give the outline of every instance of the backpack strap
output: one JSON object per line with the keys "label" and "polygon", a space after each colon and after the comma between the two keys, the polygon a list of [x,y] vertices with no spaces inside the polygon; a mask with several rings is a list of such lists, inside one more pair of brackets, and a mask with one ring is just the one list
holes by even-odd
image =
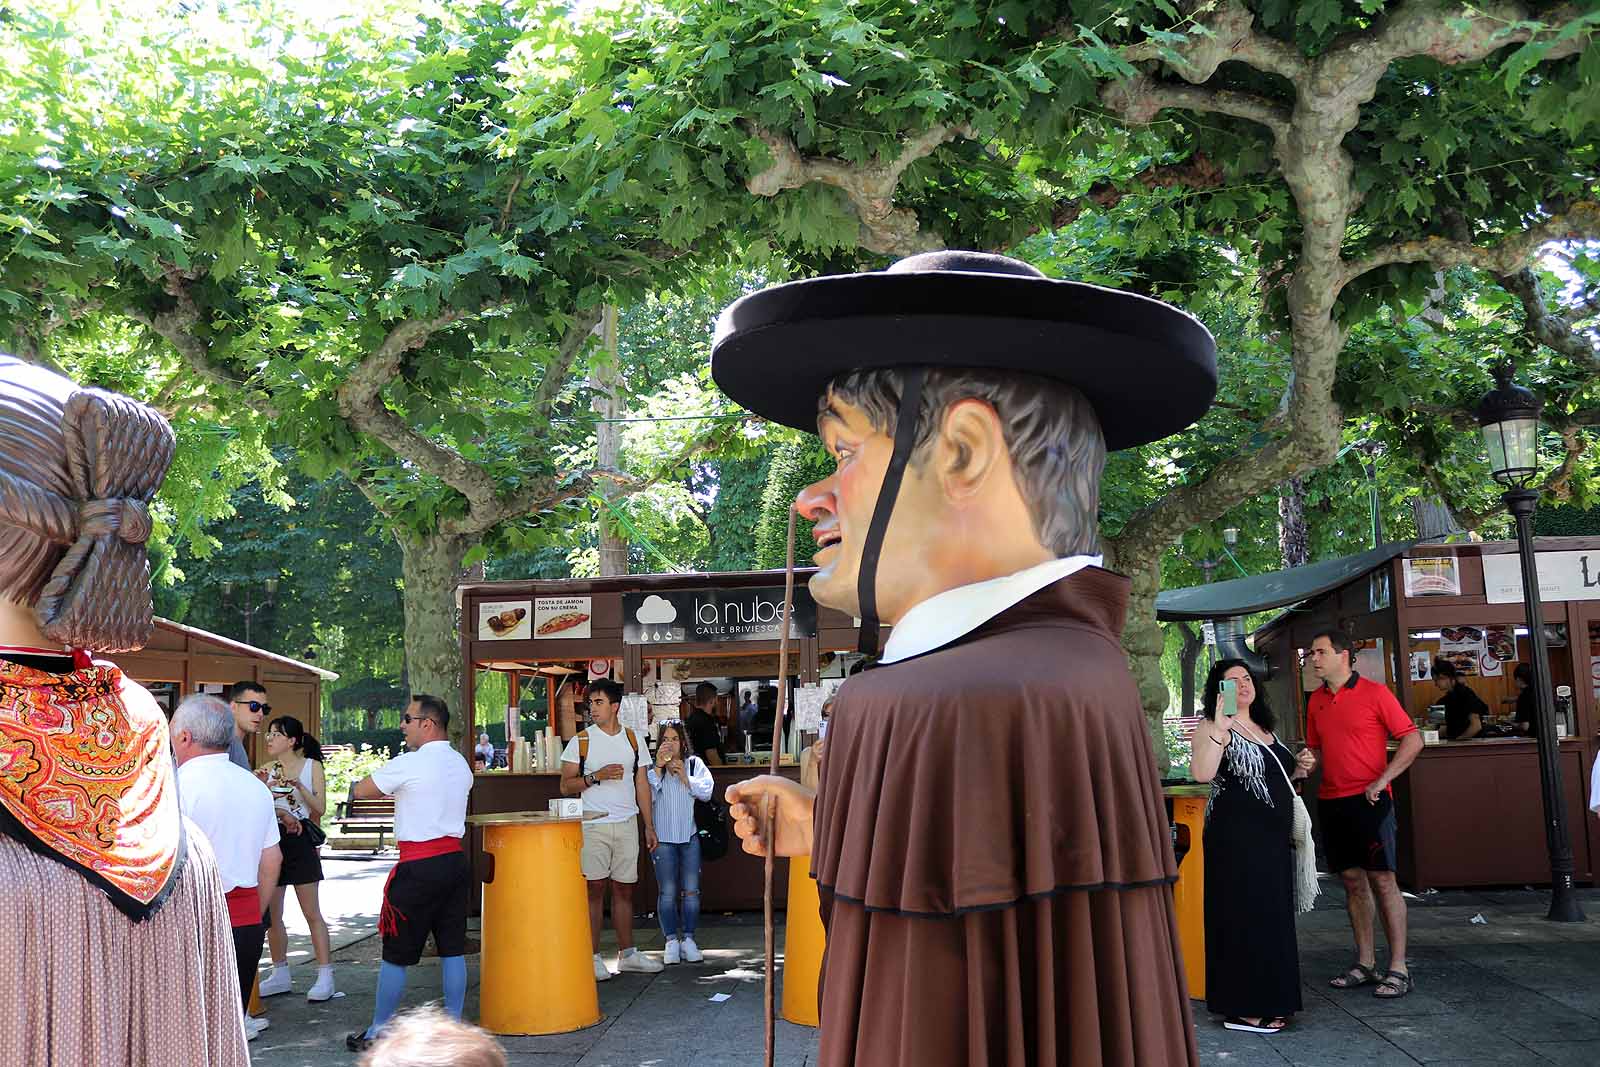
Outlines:
{"label": "backpack strap", "polygon": [[[588,730],[586,729],[578,734],[578,748],[580,777],[586,773],[586,761],[589,745],[589,737]],[[639,747],[639,742],[632,728],[624,728],[627,738],[633,750],[635,773],[640,767]]]}

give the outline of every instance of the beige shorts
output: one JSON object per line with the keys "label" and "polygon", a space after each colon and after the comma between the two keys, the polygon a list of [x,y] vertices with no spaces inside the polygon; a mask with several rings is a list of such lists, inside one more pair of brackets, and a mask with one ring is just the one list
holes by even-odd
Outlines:
{"label": "beige shorts", "polygon": [[638,877],[639,833],[637,819],[631,818],[625,821],[604,823],[595,822],[583,824],[583,843],[580,855],[580,865],[584,878],[588,881],[610,880],[625,884],[637,883]]}

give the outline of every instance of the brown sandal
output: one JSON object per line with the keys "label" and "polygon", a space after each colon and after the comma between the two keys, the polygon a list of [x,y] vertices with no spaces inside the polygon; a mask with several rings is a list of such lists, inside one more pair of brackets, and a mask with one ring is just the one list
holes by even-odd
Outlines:
{"label": "brown sandal", "polygon": [[1413,989],[1414,983],[1408,972],[1401,972],[1390,970],[1383,975],[1372,995],[1379,999],[1398,999],[1407,995]]}
{"label": "brown sandal", "polygon": [[1339,975],[1329,981],[1329,986],[1338,989],[1352,989],[1378,982],[1379,976],[1375,966],[1369,966],[1356,963]]}

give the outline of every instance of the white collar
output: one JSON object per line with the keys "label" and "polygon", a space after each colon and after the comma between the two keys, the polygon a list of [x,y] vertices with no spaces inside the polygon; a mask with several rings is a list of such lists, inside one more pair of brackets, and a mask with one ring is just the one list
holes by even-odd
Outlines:
{"label": "white collar", "polygon": [[1010,575],[957,587],[937,594],[912,607],[891,629],[879,663],[887,664],[910,658],[942,647],[958,639],[1034,593],[1086,567],[1102,565],[1102,557],[1098,555],[1079,555],[1047,561]]}

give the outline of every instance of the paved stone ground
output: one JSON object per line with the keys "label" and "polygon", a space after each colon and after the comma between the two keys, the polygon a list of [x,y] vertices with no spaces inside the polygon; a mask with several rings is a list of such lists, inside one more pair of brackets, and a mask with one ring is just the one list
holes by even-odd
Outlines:
{"label": "paved stone ground", "polygon": [[[1415,993],[1395,1003],[1375,1000],[1367,989],[1345,993],[1326,987],[1326,979],[1351,960],[1351,943],[1339,888],[1326,880],[1318,909],[1301,918],[1299,935],[1305,1007],[1288,1031],[1271,1037],[1226,1032],[1198,1001],[1194,1006],[1203,1063],[1239,1067],[1291,1064],[1324,1067],[1430,1064],[1453,1067],[1499,1064],[1600,1065],[1600,890],[1581,892],[1590,920],[1575,926],[1544,921],[1548,895],[1532,891],[1435,893],[1409,899]],[[578,1033],[551,1037],[501,1039],[512,1064],[546,1067],[661,1067],[759,1064],[761,1045],[760,916],[703,916],[700,942],[708,957],[702,965],[673,967],[656,976],[621,975],[599,987],[603,1022]],[[348,996],[315,1006],[302,999],[312,977],[308,946],[291,904],[290,925],[297,991],[266,1001],[272,1025],[251,1047],[255,1063],[286,1067],[351,1063],[342,1036],[370,1020],[377,969],[374,904],[393,857],[327,859],[323,906],[335,933],[339,986]],[[815,1031],[779,1023],[778,1063],[795,1067],[815,1062]],[[438,961],[426,958],[412,973],[406,1004],[419,1004],[439,994]],[[477,1011],[477,957],[469,957],[468,1017]],[[658,951],[660,933],[641,924],[640,946]],[[708,1000],[718,991],[733,994],[722,1004]]]}

